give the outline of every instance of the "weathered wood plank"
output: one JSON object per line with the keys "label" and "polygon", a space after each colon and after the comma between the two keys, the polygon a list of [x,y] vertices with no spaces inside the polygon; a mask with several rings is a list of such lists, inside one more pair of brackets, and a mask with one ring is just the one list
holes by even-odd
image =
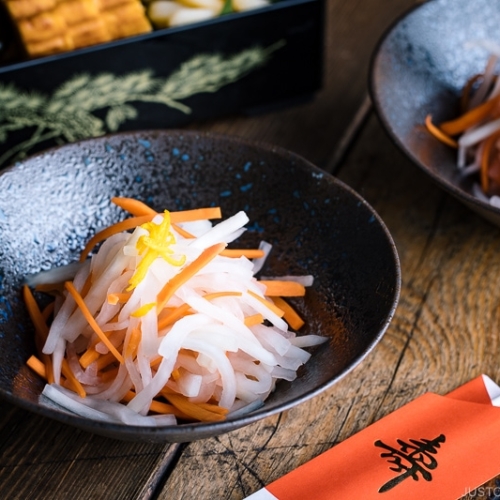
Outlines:
{"label": "weathered wood plank", "polygon": [[145,500],[151,498],[153,491],[173,459],[178,445],[169,447],[161,444],[140,444],[124,442],[93,435],[24,411],[2,402],[0,406],[0,488],[2,499],[65,499],[69,498],[102,499],[136,498]]}

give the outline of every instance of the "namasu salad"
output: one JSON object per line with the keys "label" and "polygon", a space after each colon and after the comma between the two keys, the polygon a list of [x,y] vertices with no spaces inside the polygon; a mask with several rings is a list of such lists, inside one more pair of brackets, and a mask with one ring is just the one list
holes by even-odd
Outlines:
{"label": "namasu salad", "polygon": [[[112,198],[113,202],[132,216],[97,233],[87,244],[78,263],[36,275],[24,287],[24,298],[35,328],[37,353],[28,360],[28,365],[47,381],[41,396],[68,411],[91,419],[135,425],[170,425],[191,421],[219,421],[258,408],[272,391],[279,379],[294,381],[298,370],[312,355],[303,348],[323,343],[327,338],[316,335],[296,335],[303,322],[286,297],[302,297],[313,282],[313,276],[285,276],[258,280],[255,276],[261,269],[272,246],[263,241],[257,249],[228,248],[244,231],[249,219],[243,211],[215,224],[211,221],[222,217],[218,207],[158,213],[140,201],[128,198]],[[33,290],[53,295],[54,299],[46,308],[39,308]]]}

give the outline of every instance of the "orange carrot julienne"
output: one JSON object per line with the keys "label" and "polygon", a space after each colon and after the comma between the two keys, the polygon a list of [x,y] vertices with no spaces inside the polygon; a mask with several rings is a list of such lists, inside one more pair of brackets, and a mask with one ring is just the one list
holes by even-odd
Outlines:
{"label": "orange carrot julienne", "polygon": [[489,176],[489,168],[492,150],[496,142],[500,136],[500,132],[496,132],[490,136],[484,141],[482,155],[481,153],[480,173],[480,177],[482,190],[486,193],[488,192],[489,188],[490,181]]}
{"label": "orange carrot julienne", "polygon": [[305,296],[305,287],[300,283],[293,281],[267,280],[262,280],[258,282],[266,286],[266,290],[265,295],[270,296],[286,296],[290,297]]}
{"label": "orange carrot julienne", "polygon": [[248,327],[253,326],[257,324],[261,324],[264,320],[264,317],[259,313],[249,316],[247,316],[244,320],[244,324]]}
{"label": "orange carrot julienne", "polygon": [[44,363],[34,355],[33,355],[29,357],[26,363],[31,369],[41,377],[45,379],[47,379],[46,371],[46,367]]}
{"label": "orange carrot julienne", "polygon": [[153,214],[154,215],[158,213],[153,209],[144,203],[138,200],[133,198],[123,197],[114,197],[110,199],[113,203],[131,214],[136,217],[140,216],[149,215]]}
{"label": "orange carrot julienne", "polygon": [[23,295],[24,301],[28,310],[29,315],[35,328],[37,349],[41,351],[42,348],[47,338],[49,329],[43,316],[37,304],[31,291],[27,285],[23,285]]}
{"label": "orange carrot julienne", "polygon": [[145,223],[149,222],[154,218],[156,214],[146,215],[138,217],[132,217],[111,225],[94,235],[85,246],[80,255],[80,262],[84,262],[91,250],[99,243],[113,235],[121,232],[133,229]]}
{"label": "orange carrot julienne", "polygon": [[447,145],[458,149],[458,143],[456,141],[446,134],[439,128],[432,123],[432,116],[428,114],[425,120],[425,124],[427,129],[434,137],[442,142]]}
{"label": "orange carrot julienne", "polygon": [[449,136],[454,136],[460,134],[470,127],[477,124],[486,118],[500,101],[500,95],[499,95],[491,99],[468,111],[455,119],[444,122],[439,125],[440,130]]}
{"label": "orange carrot julienne", "polygon": [[81,397],[84,398],[86,397],[86,392],[81,383],[77,379],[72,371],[66,358],[63,358],[62,363],[61,370],[63,374],[71,385],[76,393]]}
{"label": "orange carrot julienne", "polygon": [[482,78],[484,78],[484,74],[477,74],[469,78],[462,90],[460,102],[461,110],[466,111],[469,104],[470,99],[470,95],[472,88],[476,82]]}
{"label": "orange carrot julienne", "polygon": [[81,356],[80,355],[79,362],[83,369],[86,369],[90,364],[98,359],[101,355],[96,351],[94,346],[90,346]]}
{"label": "orange carrot julienne", "polygon": [[190,310],[190,306],[186,303],[184,303],[180,306],[179,306],[164,316],[160,316],[158,320],[158,330],[160,331],[176,321],[181,318],[188,314]]}
{"label": "orange carrot julienne", "polygon": [[201,208],[189,210],[179,211],[174,211],[170,212],[171,223],[178,223],[195,221],[200,220],[220,219],[222,215],[220,207],[207,207],[205,208]]}
{"label": "orange carrot julienne", "polygon": [[176,232],[182,236],[187,239],[191,239],[195,238],[195,236],[184,229],[177,224],[172,224],[172,226],[175,230]]}
{"label": "orange carrot julienne", "polygon": [[236,258],[243,256],[249,259],[262,258],[265,254],[263,250],[257,249],[225,249],[221,254],[221,256]]}
{"label": "orange carrot julienne", "polygon": [[[225,420],[225,413],[220,413],[220,410],[214,411],[217,405],[203,405],[190,402],[185,396],[165,391],[161,391],[162,396],[164,397],[174,406],[190,417],[200,421],[208,421]],[[226,408],[221,410],[227,412]]]}
{"label": "orange carrot julienne", "polygon": [[132,331],[125,350],[124,356],[126,357],[135,358],[137,353],[142,336],[141,327],[135,327]]}
{"label": "orange carrot julienne", "polygon": [[118,351],[101,329],[92,315],[88,309],[83,299],[79,293],[71,282],[65,282],[65,286],[68,291],[72,296],[90,326],[100,339],[113,354],[120,363],[124,362],[122,355]]}
{"label": "orange carrot julienne", "polygon": [[119,303],[126,303],[132,294],[131,292],[127,292],[125,293],[112,293],[108,294],[107,299],[108,303],[112,305],[115,305]]}
{"label": "orange carrot julienne", "polygon": [[207,300],[211,300],[222,297],[235,296],[241,296],[242,294],[241,292],[235,291],[225,291],[221,292],[217,292],[205,294],[203,297]]}
{"label": "orange carrot julienne", "polygon": [[55,302],[50,302],[41,312],[42,316],[46,324],[52,314],[53,314],[55,306]]}
{"label": "orange carrot julienne", "polygon": [[299,330],[303,326],[305,322],[295,310],[287,301],[280,297],[270,297],[276,306],[284,312],[283,319],[288,323],[291,328],[295,330]]}
{"label": "orange carrot julienne", "polygon": [[113,353],[109,352],[101,356],[96,360],[97,370],[99,371],[103,370],[112,364],[116,362],[116,359]]}
{"label": "orange carrot julienne", "polygon": [[283,311],[279,308],[272,302],[263,298],[257,294],[250,290],[248,290],[249,295],[250,295],[261,302],[262,303],[278,316],[280,317],[280,318],[284,316],[284,311]]}
{"label": "orange carrot julienne", "polygon": [[176,290],[192,277],[216,257],[226,247],[226,243],[219,243],[205,249],[197,258],[185,267],[177,274],[173,278],[169,280],[159,293],[157,297],[158,311],[161,311],[170,298],[172,297]]}

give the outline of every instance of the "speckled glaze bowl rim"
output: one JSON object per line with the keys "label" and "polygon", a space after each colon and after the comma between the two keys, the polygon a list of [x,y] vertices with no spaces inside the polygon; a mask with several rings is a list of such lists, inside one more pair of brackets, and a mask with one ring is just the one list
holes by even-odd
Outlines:
{"label": "speckled glaze bowl rim", "polygon": [[[395,276],[392,305],[380,326],[377,334],[353,360],[349,366],[327,382],[287,402],[270,409],[262,408],[245,415],[219,422],[207,423],[203,422],[182,424],[175,426],[144,427],[123,424],[105,423],[65,413],[13,396],[0,387],[0,397],[20,407],[42,416],[94,433],[131,441],[145,441],[186,442],[222,434],[242,427],[292,408],[322,393],[343,378],[362,362],[381,340],[392,320],[398,305],[401,287],[401,270],[399,257],[395,243],[387,227],[379,215],[361,195],[336,177],[321,169],[303,157],[284,148],[261,141],[254,141],[234,135],[178,129],[145,129],[141,130],[114,133],[53,147],[37,153],[0,171],[0,176],[26,162],[66,148],[74,148],[98,141],[104,142],[110,138],[138,136],[149,134],[171,135],[181,138],[188,136],[193,139],[206,138],[217,141],[234,143],[268,152],[281,158],[295,161],[300,167],[322,175],[330,183],[335,184],[365,206],[377,222],[392,252],[391,258],[394,264]],[[191,434],[198,436],[192,439]]]}
{"label": "speckled glaze bowl rim", "polygon": [[378,117],[393,143],[418,167],[429,176],[438,185],[454,196],[470,205],[488,213],[493,218],[500,217],[500,209],[474,196],[425,166],[414,154],[412,150],[408,149],[400,139],[395,129],[386,115],[383,107],[379,98],[378,88],[375,79],[375,74],[386,43],[400,27],[405,21],[431,5],[441,2],[443,0],[430,0],[420,4],[414,5],[398,16],[392,22],[386,29],[375,46],[370,59],[368,75],[368,88],[371,100]]}

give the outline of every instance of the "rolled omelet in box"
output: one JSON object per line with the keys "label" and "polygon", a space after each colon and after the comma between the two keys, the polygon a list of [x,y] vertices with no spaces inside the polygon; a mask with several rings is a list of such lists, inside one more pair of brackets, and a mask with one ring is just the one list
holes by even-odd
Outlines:
{"label": "rolled omelet in box", "polygon": [[24,47],[30,57],[35,57],[67,51],[125,37],[149,32],[153,28],[145,14],[145,10],[140,0],[0,0],[4,2],[11,17],[18,31]]}

